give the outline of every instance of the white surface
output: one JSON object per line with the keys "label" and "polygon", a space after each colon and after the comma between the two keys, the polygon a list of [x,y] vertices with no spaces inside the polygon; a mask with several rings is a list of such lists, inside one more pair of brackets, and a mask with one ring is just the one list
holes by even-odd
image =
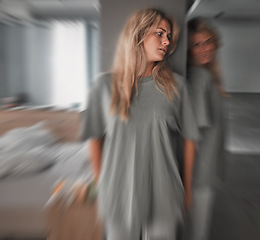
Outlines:
{"label": "white surface", "polygon": [[30,150],[34,148],[51,146],[53,144],[58,141],[58,138],[54,137],[54,136],[51,132],[51,131],[44,129],[45,122],[40,122],[32,126],[28,127],[26,127],[16,128],[9,131],[0,138],[0,152],[5,152],[3,153],[11,152],[9,153],[25,152]]}
{"label": "white surface", "polygon": [[57,156],[53,155],[49,148],[58,140],[49,130],[43,129],[45,123],[41,122],[29,127],[23,127],[10,130],[5,135],[0,138],[0,178],[4,177],[11,174],[20,175],[37,172],[55,163]]}

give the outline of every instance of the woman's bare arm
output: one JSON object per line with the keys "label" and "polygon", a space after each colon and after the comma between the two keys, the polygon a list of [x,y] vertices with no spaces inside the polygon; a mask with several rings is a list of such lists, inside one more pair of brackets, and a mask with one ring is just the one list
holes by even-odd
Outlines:
{"label": "woman's bare arm", "polygon": [[183,178],[185,193],[185,208],[188,210],[190,207],[192,203],[192,189],[191,191],[192,177],[193,167],[195,152],[195,144],[194,142],[187,139],[185,139],[184,142],[184,169]]}
{"label": "woman's bare arm", "polygon": [[102,149],[103,145],[103,139],[105,138],[99,138],[97,139],[90,139],[89,142],[89,147],[91,162],[92,167],[94,172],[95,182],[97,182],[100,174],[101,168]]}

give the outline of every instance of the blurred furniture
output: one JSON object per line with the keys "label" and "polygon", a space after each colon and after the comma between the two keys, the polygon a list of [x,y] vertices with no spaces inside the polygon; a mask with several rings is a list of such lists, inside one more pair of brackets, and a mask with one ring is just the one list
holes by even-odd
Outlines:
{"label": "blurred furniture", "polygon": [[102,222],[98,215],[97,205],[96,198],[93,194],[93,187],[85,182],[72,182],[69,188],[64,187],[64,184],[66,184],[66,180],[61,182],[54,191],[46,208],[47,218],[48,240],[103,240],[103,233]]}
{"label": "blurred furniture", "polygon": [[60,138],[62,142],[72,141],[74,142],[79,140],[78,136],[79,132],[80,124],[80,112],[76,111],[66,111],[44,110],[24,110],[10,111],[0,110],[0,136],[12,129],[20,127],[26,127],[31,126],[39,122],[44,121],[47,123],[46,127],[51,130],[53,134]]}
{"label": "blurred furniture", "polygon": [[[80,125],[80,121],[81,113],[76,111],[57,111],[52,109],[48,110],[30,110],[7,111],[0,111],[0,137],[9,130],[16,128],[31,126],[41,121],[46,121],[46,128],[51,130],[54,135],[60,139],[58,142],[46,148],[44,152],[50,154],[55,157],[55,164],[49,168],[36,173],[21,175],[9,175],[0,179],[0,239],[5,238],[44,238],[48,237],[46,212],[44,206],[50,197],[55,183],[62,178],[73,180],[77,179],[81,176],[91,180],[92,178],[92,171],[88,157],[86,143],[80,141],[78,136]],[[76,221],[84,225],[85,213],[91,211],[80,207],[73,208],[72,212],[83,212]]]}

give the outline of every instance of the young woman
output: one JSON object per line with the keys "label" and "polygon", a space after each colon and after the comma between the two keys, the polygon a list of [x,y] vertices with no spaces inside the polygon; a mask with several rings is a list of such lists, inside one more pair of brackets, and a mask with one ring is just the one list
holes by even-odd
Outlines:
{"label": "young woman", "polygon": [[222,99],[225,94],[220,78],[219,69],[216,55],[219,44],[219,38],[214,28],[204,19],[200,18],[196,18],[188,21],[188,35],[189,39],[188,52],[189,53],[188,80],[190,88],[190,95],[200,134],[200,138],[197,145],[197,152],[194,166],[193,181],[193,197],[192,226],[191,239],[196,240],[209,239],[209,229],[211,220],[212,206],[214,197],[215,189],[219,182],[219,178],[221,173],[223,174],[224,150],[224,131]]}
{"label": "young woman", "polygon": [[[106,229],[107,240],[138,240],[141,232],[150,239],[175,239],[177,225],[182,219],[184,201],[187,208],[191,205],[191,179],[194,151],[195,147],[193,142],[197,137],[198,133],[183,78],[171,71],[167,64],[168,58],[175,49],[178,35],[178,28],[175,22],[158,9],[146,9],[134,13],[128,20],[121,34],[117,47],[114,64],[111,72],[103,75],[98,79],[89,97],[83,135],[85,139],[90,138],[90,153],[98,189],[98,199],[100,214],[104,218]],[[180,134],[183,138],[184,144],[184,164],[183,183],[179,169],[177,156],[178,150],[177,148]]]}

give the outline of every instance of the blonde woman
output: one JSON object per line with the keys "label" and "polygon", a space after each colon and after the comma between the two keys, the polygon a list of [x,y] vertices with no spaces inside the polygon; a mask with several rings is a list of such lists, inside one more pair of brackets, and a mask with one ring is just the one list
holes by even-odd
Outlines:
{"label": "blonde woman", "polygon": [[[97,81],[89,97],[88,105],[83,134],[84,139],[90,138],[90,153],[98,189],[98,200],[100,213],[105,221],[107,240],[139,240],[141,232],[150,239],[175,239],[177,225],[182,219],[184,205],[188,208],[191,203],[191,176],[194,152],[194,141],[197,137],[197,131],[183,77],[171,72],[167,64],[168,59],[175,49],[178,36],[178,28],[175,22],[158,9],[145,9],[134,13],[128,20],[121,34],[117,47],[114,64],[110,73],[103,74]],[[183,183],[179,169],[177,155],[180,134],[183,138],[184,144],[184,162]]]}
{"label": "blonde woman", "polygon": [[190,95],[197,123],[199,128],[200,136],[197,146],[197,152],[194,166],[193,181],[193,189],[194,199],[192,215],[192,240],[204,240],[209,239],[209,233],[212,209],[216,187],[218,186],[222,170],[223,175],[224,149],[224,118],[222,103],[222,98],[226,95],[221,82],[217,58],[217,52],[219,45],[219,38],[215,29],[204,19],[200,18],[196,18],[188,21],[188,31],[189,41],[188,51],[189,53],[188,80],[190,87]]}

